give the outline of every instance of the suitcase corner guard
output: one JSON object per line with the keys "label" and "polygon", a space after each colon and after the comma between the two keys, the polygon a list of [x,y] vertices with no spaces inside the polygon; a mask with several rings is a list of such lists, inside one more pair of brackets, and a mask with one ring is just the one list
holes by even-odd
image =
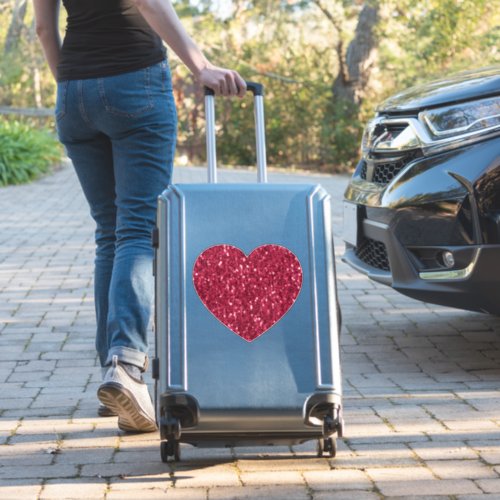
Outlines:
{"label": "suitcase corner guard", "polygon": [[159,423],[161,439],[170,439],[174,436],[179,439],[182,428],[196,427],[198,424],[200,411],[198,401],[192,396],[184,392],[182,393],[165,393],[160,396],[160,416]]}
{"label": "suitcase corner guard", "polygon": [[325,438],[337,432],[338,436],[342,438],[344,425],[342,415],[341,396],[328,392],[317,392],[308,397],[304,405],[304,422],[306,425],[313,426],[323,425],[323,434]]}

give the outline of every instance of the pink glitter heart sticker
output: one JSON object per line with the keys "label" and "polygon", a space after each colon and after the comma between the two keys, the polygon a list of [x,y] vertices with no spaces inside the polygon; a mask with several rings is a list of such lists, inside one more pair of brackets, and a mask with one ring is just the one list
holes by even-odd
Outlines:
{"label": "pink glitter heart sticker", "polygon": [[268,330],[283,317],[296,300],[302,285],[302,269],[298,258],[289,250],[283,246],[270,244],[257,247],[247,256],[239,248],[229,245],[223,244],[208,248],[200,254],[196,260],[193,271],[193,280],[195,289],[202,302],[213,315],[228,328],[246,341],[251,342]]}

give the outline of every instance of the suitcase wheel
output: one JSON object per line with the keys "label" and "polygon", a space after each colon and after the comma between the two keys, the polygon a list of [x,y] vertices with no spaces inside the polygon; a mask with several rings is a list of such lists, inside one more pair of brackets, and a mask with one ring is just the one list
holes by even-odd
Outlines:
{"label": "suitcase wheel", "polygon": [[176,462],[180,461],[180,445],[179,441],[175,440],[169,440],[167,441],[162,441],[160,445],[160,449],[161,457],[162,462],[167,463],[172,456],[173,460]]}
{"label": "suitcase wheel", "polygon": [[317,456],[320,457],[327,453],[330,458],[335,458],[337,450],[336,439],[331,437],[324,439],[319,439],[317,442]]}

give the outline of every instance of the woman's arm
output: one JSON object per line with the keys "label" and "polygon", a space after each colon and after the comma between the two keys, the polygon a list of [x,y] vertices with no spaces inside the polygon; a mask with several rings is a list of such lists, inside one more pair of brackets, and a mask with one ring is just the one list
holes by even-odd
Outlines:
{"label": "woman's arm", "polygon": [[196,44],[183,27],[172,5],[170,0],[134,0],[139,12],[157,33],[172,49],[202,84],[214,90],[217,95],[232,96],[237,95],[241,97],[245,94],[246,88],[245,82],[237,72],[212,65],[205,57]]}
{"label": "woman's arm", "polygon": [[39,38],[46,58],[54,78],[56,77],[57,66],[60,55],[61,41],[58,26],[60,0],[33,0],[36,20],[36,31]]}

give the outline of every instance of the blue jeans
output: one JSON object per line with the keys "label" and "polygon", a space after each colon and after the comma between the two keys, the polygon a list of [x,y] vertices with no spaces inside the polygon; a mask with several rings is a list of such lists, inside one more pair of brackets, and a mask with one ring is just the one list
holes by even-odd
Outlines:
{"label": "blue jeans", "polygon": [[100,78],[59,82],[57,90],[56,117],[58,135],[72,161],[96,225],[96,251],[94,285],[97,327],[96,346],[102,367],[110,364],[113,355],[117,355],[120,361],[134,365],[144,370],[147,364],[147,333],[153,301],[154,285],[152,271],[153,252],[151,242],[151,234],[156,218],[157,196],[170,184],[176,140],[177,118],[168,63],[164,61],[147,68],[115,76]]}

